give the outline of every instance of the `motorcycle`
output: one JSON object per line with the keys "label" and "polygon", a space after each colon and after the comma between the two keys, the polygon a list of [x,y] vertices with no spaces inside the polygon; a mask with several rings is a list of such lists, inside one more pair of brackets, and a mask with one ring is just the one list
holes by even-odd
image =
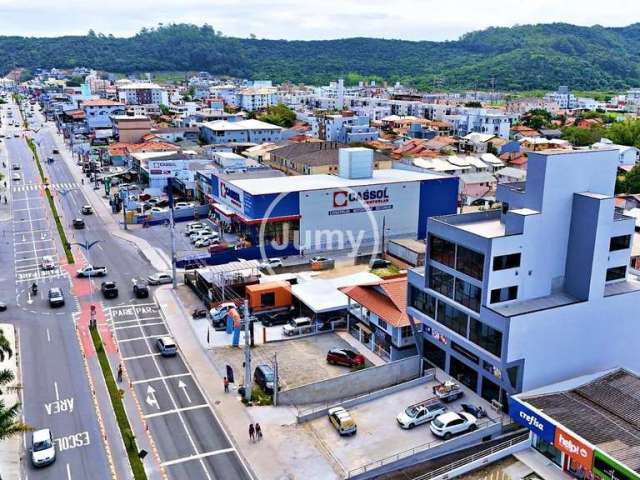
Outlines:
{"label": "motorcycle", "polygon": [[33,296],[37,295],[38,289],[37,285],[34,283],[31,288],[32,294]]}
{"label": "motorcycle", "polygon": [[208,310],[204,308],[196,308],[192,313],[192,318],[196,319],[205,318],[208,316]]}

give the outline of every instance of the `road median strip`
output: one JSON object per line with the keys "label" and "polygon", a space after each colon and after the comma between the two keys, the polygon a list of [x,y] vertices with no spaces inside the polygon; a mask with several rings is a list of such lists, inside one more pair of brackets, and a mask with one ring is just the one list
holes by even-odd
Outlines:
{"label": "road median strip", "polygon": [[94,328],[90,328],[90,333],[109,395],[113,409],[124,444],[126,449],[133,475],[135,480],[146,480],[147,476],[142,461],[139,456],[133,433],[123,404],[121,392],[116,383],[98,330]]}

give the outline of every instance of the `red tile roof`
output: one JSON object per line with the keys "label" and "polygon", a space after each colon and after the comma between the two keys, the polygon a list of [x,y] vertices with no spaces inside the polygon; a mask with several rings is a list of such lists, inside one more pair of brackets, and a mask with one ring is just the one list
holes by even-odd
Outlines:
{"label": "red tile roof", "polygon": [[157,142],[146,142],[138,144],[130,144],[127,148],[129,153],[144,152],[150,152],[157,151],[155,152],[172,151],[177,151],[181,148],[173,144],[166,142]]}
{"label": "red tile roof", "polygon": [[396,327],[408,326],[410,322],[406,312],[407,278],[405,276],[381,281],[375,284],[367,284],[341,288],[342,292],[356,302],[375,314],[389,324]]}

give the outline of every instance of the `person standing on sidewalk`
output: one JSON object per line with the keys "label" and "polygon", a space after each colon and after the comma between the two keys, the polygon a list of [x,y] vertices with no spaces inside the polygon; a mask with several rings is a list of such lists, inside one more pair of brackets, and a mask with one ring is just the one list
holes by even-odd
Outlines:
{"label": "person standing on sidewalk", "polygon": [[122,381],[122,373],[123,375],[122,365],[120,364],[118,365],[117,374],[117,379],[120,384]]}
{"label": "person standing on sidewalk", "polygon": [[223,380],[224,388],[224,392],[227,393],[229,392],[229,381],[227,377],[225,376]]}
{"label": "person standing on sidewalk", "polygon": [[262,439],[262,432],[261,427],[259,423],[256,423],[255,426],[255,434],[258,441]]}
{"label": "person standing on sidewalk", "polygon": [[249,426],[249,434],[250,440],[251,442],[255,441],[255,432],[254,425],[251,423]]}

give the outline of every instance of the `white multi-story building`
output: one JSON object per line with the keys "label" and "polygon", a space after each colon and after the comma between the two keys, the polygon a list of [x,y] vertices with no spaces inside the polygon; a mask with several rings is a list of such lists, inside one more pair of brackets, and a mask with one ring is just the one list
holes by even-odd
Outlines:
{"label": "white multi-story building", "polygon": [[125,106],[123,103],[105,99],[88,99],[88,100],[79,100],[79,107],[84,111],[87,124],[90,128],[111,128],[112,126],[111,116],[124,114]]}
{"label": "white multi-story building", "polygon": [[276,96],[275,95],[276,89],[272,87],[260,87],[256,88],[249,88],[243,89],[237,92],[237,98],[234,104],[245,111],[251,111],[264,110],[276,104]]}
{"label": "white multi-story building", "polygon": [[560,86],[556,92],[549,92],[544,96],[544,100],[550,102],[557,104],[559,108],[564,109],[573,109],[577,108],[577,100],[574,94],[572,94],[567,86]]}
{"label": "white multi-story building", "polygon": [[296,118],[309,124],[311,128],[310,135],[319,138],[328,142],[350,143],[359,142],[366,142],[376,140],[379,135],[378,129],[369,125],[369,118],[365,116],[333,114],[316,114],[308,112],[299,112]]}
{"label": "white multi-story building", "polygon": [[497,400],[505,407],[508,395],[587,373],[623,365],[640,372],[640,356],[636,353],[640,334],[636,313],[640,300],[640,280],[628,271],[635,220],[617,213],[614,203],[614,188],[618,163],[617,150],[598,150],[529,152],[527,182],[498,184],[496,196],[503,209],[430,218],[427,226],[428,240],[426,268],[409,272],[409,314],[416,322],[422,339],[418,344],[425,358],[489,400]]}
{"label": "white multi-story building", "polygon": [[168,93],[165,89],[156,84],[148,82],[139,82],[133,83],[120,83],[118,86],[118,97],[120,101],[130,105],[158,105],[162,104],[167,105],[169,104]]}

